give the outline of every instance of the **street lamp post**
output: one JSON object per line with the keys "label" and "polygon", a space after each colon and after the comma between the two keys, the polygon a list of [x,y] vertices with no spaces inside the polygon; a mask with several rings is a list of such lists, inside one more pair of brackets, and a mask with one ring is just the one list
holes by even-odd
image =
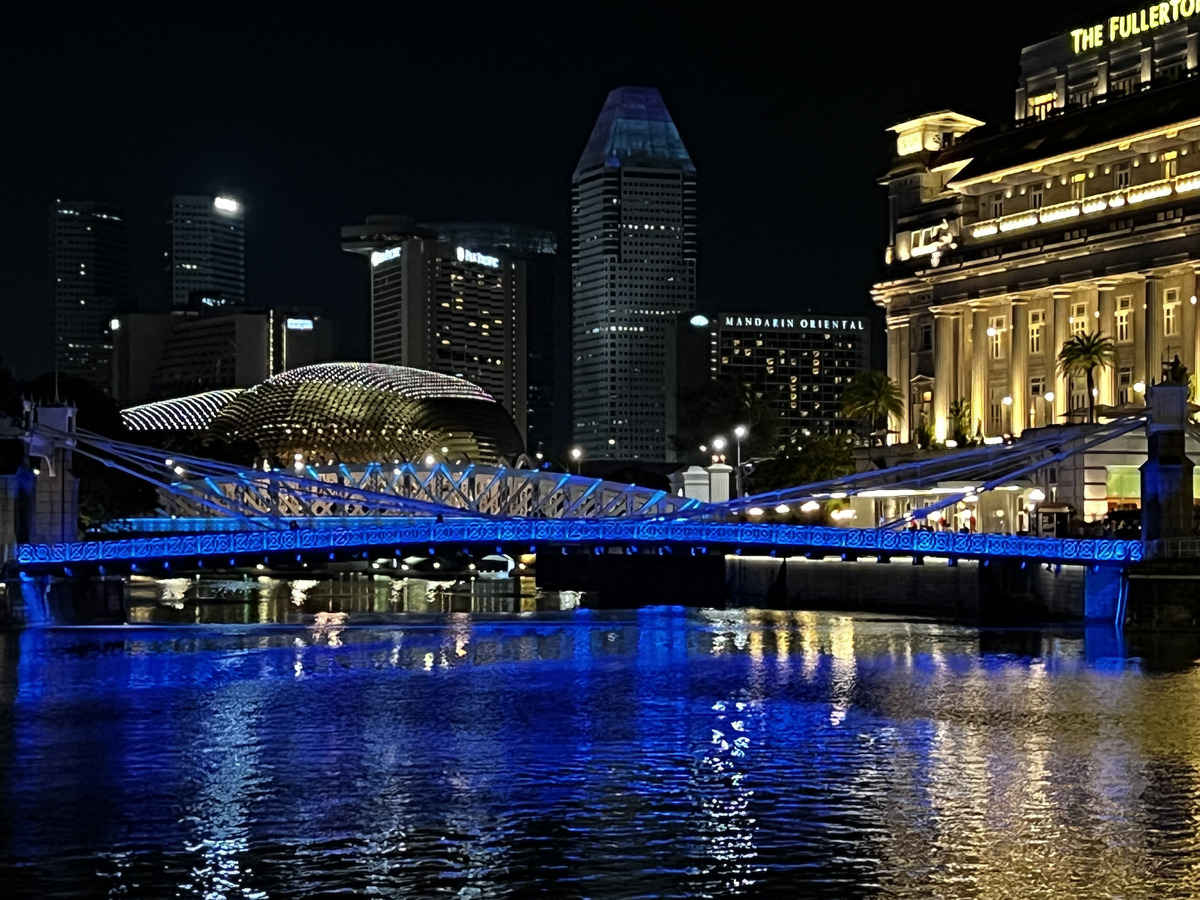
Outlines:
{"label": "street lamp post", "polygon": [[581,467],[580,462],[583,452],[581,447],[575,446],[570,451],[570,455],[575,464],[576,470],[576,474],[581,474]]}
{"label": "street lamp post", "polygon": [[748,435],[749,428],[743,425],[739,425],[734,428],[734,433],[736,440],[736,495],[739,497],[743,495],[742,482],[742,465],[740,449],[742,439]]}

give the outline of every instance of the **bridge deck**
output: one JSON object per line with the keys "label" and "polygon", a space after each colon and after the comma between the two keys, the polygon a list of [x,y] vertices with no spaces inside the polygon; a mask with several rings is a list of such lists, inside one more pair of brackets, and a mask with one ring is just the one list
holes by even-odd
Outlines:
{"label": "bridge deck", "polygon": [[239,565],[255,561],[245,558],[287,553],[300,554],[391,548],[535,547],[553,545],[590,547],[611,546],[661,548],[666,552],[802,553],[807,551],[869,555],[926,555],[968,559],[1019,558],[1053,563],[1122,565],[1142,559],[1144,546],[1139,541],[1043,538],[995,534],[975,534],[698,521],[689,519],[549,519],[458,517],[439,521],[433,517],[377,517],[353,522],[303,519],[286,520],[273,529],[162,534],[62,543],[17,545],[15,559],[20,567],[42,572],[59,570],[67,564],[113,564],[119,569],[144,563],[165,562],[177,567],[212,560],[236,560]]}

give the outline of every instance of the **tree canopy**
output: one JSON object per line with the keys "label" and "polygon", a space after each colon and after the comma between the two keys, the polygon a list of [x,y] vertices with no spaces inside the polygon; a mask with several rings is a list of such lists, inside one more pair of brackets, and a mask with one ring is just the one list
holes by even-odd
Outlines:
{"label": "tree canopy", "polygon": [[874,370],[869,370],[860,373],[852,379],[842,395],[842,412],[845,417],[860,420],[868,434],[887,428],[889,416],[900,418],[905,414],[904,399],[900,389],[885,372]]}
{"label": "tree canopy", "polygon": [[849,439],[844,436],[820,435],[806,438],[802,444],[785,447],[775,458],[759,462],[747,480],[747,490],[753,493],[760,493],[828,480],[853,473],[855,467]]}
{"label": "tree canopy", "polygon": [[1115,356],[1115,346],[1111,338],[1106,337],[1100,332],[1077,334],[1064,343],[1058,355],[1058,371],[1069,377],[1086,376],[1088,408],[1088,421],[1095,423],[1095,385],[1094,372],[1097,367],[1110,367]]}
{"label": "tree canopy", "polygon": [[712,379],[701,387],[680,393],[677,431],[674,439],[676,450],[686,458],[698,457],[700,445],[709,445],[714,437],[723,436],[728,443],[727,455],[735,446],[734,429],[740,425],[749,429],[741,447],[743,461],[754,457],[771,456],[777,450],[778,432],[775,413],[765,391],[732,375],[725,375]]}

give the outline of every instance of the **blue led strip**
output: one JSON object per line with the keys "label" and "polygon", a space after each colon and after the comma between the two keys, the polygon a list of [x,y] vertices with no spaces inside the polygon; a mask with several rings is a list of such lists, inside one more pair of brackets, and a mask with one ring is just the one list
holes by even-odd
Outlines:
{"label": "blue led strip", "polygon": [[1140,541],[1022,537],[1009,535],[841,528],[776,524],[722,523],[675,519],[545,519],[460,517],[439,522],[430,517],[383,524],[377,519],[338,528],[297,527],[289,530],[176,534],[100,541],[17,545],[17,562],[28,565],[80,562],[135,562],[294,551],[336,550],[413,544],[448,545],[514,543],[534,545],[542,543],[585,545],[636,543],[742,547],[749,551],[792,548],[864,553],[923,554],[975,558],[1022,558],[1069,563],[1122,563],[1142,560],[1143,547]]}

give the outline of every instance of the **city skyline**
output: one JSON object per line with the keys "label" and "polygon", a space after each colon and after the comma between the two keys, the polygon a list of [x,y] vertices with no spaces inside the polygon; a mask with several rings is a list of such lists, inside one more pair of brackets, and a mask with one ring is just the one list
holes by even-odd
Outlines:
{"label": "city skyline", "polygon": [[[569,234],[569,178],[607,91],[622,84],[654,86],[661,91],[711,189],[702,200],[701,254],[763,254],[765,232],[775,253],[821,255],[802,297],[790,286],[785,297],[766,267],[714,266],[702,281],[698,307],[831,311],[853,302],[856,313],[871,314],[867,292],[878,246],[869,239],[886,200],[875,183],[890,154],[884,128],[931,105],[952,105],[1000,120],[1021,44],[1075,25],[1074,19],[1034,17],[1032,4],[1018,5],[989,42],[973,41],[971,72],[958,63],[930,66],[924,54],[903,47],[906,38],[942,58],[960,49],[978,23],[959,17],[933,40],[915,20],[884,29],[850,31],[832,14],[812,13],[806,23],[813,40],[805,55],[763,22],[695,17],[672,5],[638,7],[636,40],[614,27],[587,30],[579,12],[550,8],[514,11],[413,12],[403,37],[389,30],[375,37],[351,21],[334,21],[319,39],[301,24],[238,17],[164,41],[147,21],[122,30],[86,16],[56,25],[53,50],[36,39],[18,49],[13,65],[47,78],[15,100],[15,167],[22,173],[0,225],[12,272],[0,309],[22,312],[22,325],[0,341],[0,356],[23,376],[35,375],[50,359],[43,236],[25,225],[56,196],[116,203],[130,220],[134,295],[139,308],[153,308],[160,298],[163,204],[175,192],[231,194],[247,207],[247,293],[267,304],[294,303],[332,311],[364,327],[343,347],[346,356],[366,356],[366,274],[336,247],[339,226],[374,210],[404,210],[423,220],[510,220]],[[439,91],[420,94],[392,91],[391,54],[378,54],[385,38],[404,42],[410,67],[439,79]],[[415,37],[450,23],[463,42],[462,65],[446,66]],[[837,178],[815,177],[816,167],[836,152],[841,164]],[[93,43],[107,47],[102,78],[87,63]],[[454,115],[471,124],[470,140],[439,124]],[[212,54],[220,65],[191,67],[186,52]],[[346,71],[356,71],[362,90],[346,91]],[[845,35],[840,43],[815,40],[822,33]]]}

